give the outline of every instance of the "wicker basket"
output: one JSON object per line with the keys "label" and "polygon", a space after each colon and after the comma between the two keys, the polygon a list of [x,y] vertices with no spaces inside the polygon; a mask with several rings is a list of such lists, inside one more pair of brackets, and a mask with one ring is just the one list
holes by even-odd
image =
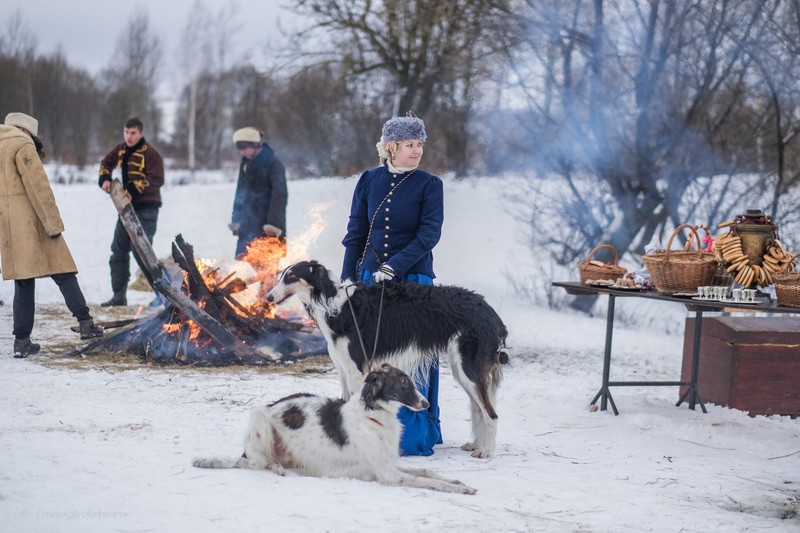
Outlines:
{"label": "wicker basket", "polygon": [[667,243],[665,251],[642,256],[644,262],[659,293],[696,292],[698,287],[709,285],[713,279],[717,268],[717,262],[713,254],[706,253],[699,249],[695,251],[671,251],[670,247],[674,238],[681,229],[687,228],[691,230],[695,238],[695,242],[701,242],[694,227],[688,224],[682,224],[674,230]]}
{"label": "wicker basket", "polygon": [[[778,306],[800,307],[800,272],[776,272],[771,275],[775,288]],[[795,261],[800,256],[800,253],[794,256]]]}
{"label": "wicker basket", "polygon": [[[586,284],[588,280],[607,280],[614,281],[627,273],[627,269],[618,265],[618,253],[612,245],[606,244],[600,244],[591,250],[585,261],[578,263],[577,267],[580,275],[580,282]],[[591,264],[592,257],[600,248],[608,248],[612,251],[614,259],[613,264],[605,264],[602,266]]]}

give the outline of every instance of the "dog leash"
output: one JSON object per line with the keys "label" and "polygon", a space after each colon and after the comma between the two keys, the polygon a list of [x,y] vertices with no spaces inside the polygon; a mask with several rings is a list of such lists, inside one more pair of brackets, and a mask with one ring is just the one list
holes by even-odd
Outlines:
{"label": "dog leash", "polygon": [[[385,289],[385,282],[381,281],[381,296],[379,305],[374,344],[372,354],[367,359],[367,352],[363,338],[348,291],[345,288],[345,293],[354,323],[363,354],[366,359],[368,369],[376,353],[379,338]],[[370,241],[375,221],[382,206],[397,188],[418,170],[414,169],[407,174],[395,185],[390,190],[378,205],[371,218],[367,235],[364,249],[358,262],[356,271],[358,276],[360,276],[367,251],[370,247]],[[379,267],[381,263],[379,256],[373,248]]]}
{"label": "dog leash", "polygon": [[348,291],[349,287],[345,287],[345,293],[350,311],[353,319],[359,342],[367,364],[367,369],[371,368],[371,363],[375,356],[377,349],[382,319],[382,313],[384,298],[385,286],[385,282],[381,282],[381,292],[379,304],[377,321],[373,349],[371,354],[367,359],[367,352],[363,338],[349,293]]}
{"label": "dog leash", "polygon": [[[397,184],[393,186],[387,194],[381,201],[374,212],[369,225],[368,233],[366,238],[365,245],[360,258],[357,264],[356,273],[357,277],[360,276],[366,256],[367,251],[370,249],[370,245],[371,234],[373,231],[374,224],[382,206],[398,187],[412,175],[415,173],[416,169],[414,169],[401,179]],[[371,250],[376,257],[378,263],[380,266],[380,259],[378,254],[373,248]]]}

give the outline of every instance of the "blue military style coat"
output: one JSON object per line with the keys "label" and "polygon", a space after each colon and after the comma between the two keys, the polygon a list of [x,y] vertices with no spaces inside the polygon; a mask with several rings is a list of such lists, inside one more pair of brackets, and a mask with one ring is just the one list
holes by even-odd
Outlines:
{"label": "blue military style coat", "polygon": [[434,279],[432,250],[439,240],[444,217],[443,188],[441,179],[422,170],[417,170],[400,174],[390,172],[387,164],[362,173],[354,193],[346,236],[343,241],[345,252],[341,279],[360,279],[360,270],[377,271],[381,264],[386,263],[393,268],[398,278],[402,278],[407,274],[423,274]]}
{"label": "blue military style coat", "polygon": [[[432,249],[439,242],[444,216],[442,179],[419,169],[404,173],[392,173],[386,164],[365,172],[358,181],[353,197],[347,233],[344,239],[345,253],[341,279],[358,279],[366,284],[373,284],[372,276],[384,262],[392,267],[399,281],[432,284],[434,278]],[[431,455],[435,444],[442,443],[439,419],[438,393],[439,373],[437,364],[429,370],[429,381],[419,388],[430,404],[429,410],[416,412],[403,407],[397,415],[404,428],[401,438],[400,451],[402,455]]]}

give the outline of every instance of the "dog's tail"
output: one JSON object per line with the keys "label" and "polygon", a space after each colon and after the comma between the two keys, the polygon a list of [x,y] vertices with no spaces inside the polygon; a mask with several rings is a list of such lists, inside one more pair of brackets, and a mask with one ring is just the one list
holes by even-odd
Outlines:
{"label": "dog's tail", "polygon": [[237,459],[225,458],[197,458],[193,460],[192,465],[196,467],[203,468],[247,468],[248,464],[248,459],[243,456]]}

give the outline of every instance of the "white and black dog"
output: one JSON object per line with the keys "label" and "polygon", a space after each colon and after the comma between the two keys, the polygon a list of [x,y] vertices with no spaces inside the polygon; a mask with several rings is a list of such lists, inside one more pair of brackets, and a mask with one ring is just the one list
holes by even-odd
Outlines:
{"label": "white and black dog", "polygon": [[[437,360],[439,352],[448,354],[453,374],[470,398],[474,441],[464,444],[461,448],[471,451],[474,457],[488,457],[494,449],[497,429],[497,416],[494,406],[497,391],[502,375],[502,365],[509,361],[503,346],[508,333],[501,319],[481,295],[460,287],[409,283],[389,285],[385,287],[338,283],[324,266],[315,261],[303,261],[286,268],[275,287],[268,293],[268,300],[278,304],[296,294],[320,329],[327,342],[329,354],[340,376],[344,400],[359,390],[364,376],[386,361],[414,378],[426,380],[424,373]],[[379,329],[377,349],[373,349],[378,325]],[[359,332],[363,340],[364,350],[359,339]]]}
{"label": "white and black dog", "polygon": [[236,468],[269,469],[280,475],[285,475],[285,468],[295,469],[301,474],[319,477],[348,477],[397,486],[404,486],[474,495],[476,490],[456,480],[449,480],[425,469],[402,468],[398,466],[400,436],[402,428],[396,414],[402,404],[416,411],[426,409],[429,403],[415,388],[411,379],[400,370],[385,364],[367,375],[360,396],[354,396],[347,401],[308,394],[297,394],[286,397],[268,406],[253,408],[244,440],[245,453],[239,459],[194,459],[193,466],[207,468]]}

